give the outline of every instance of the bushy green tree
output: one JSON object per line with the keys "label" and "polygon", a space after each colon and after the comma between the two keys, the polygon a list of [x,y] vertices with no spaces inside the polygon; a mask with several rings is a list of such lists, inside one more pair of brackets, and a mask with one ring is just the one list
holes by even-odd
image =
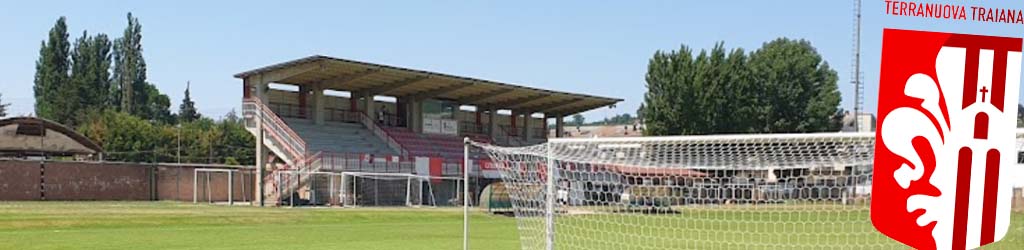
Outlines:
{"label": "bushy green tree", "polygon": [[174,123],[176,119],[170,112],[170,101],[168,96],[161,93],[153,84],[146,84],[142,86],[146,95],[146,101],[139,103],[140,105],[139,113],[135,114],[138,116],[153,122],[168,124]]}
{"label": "bushy green tree", "polygon": [[763,125],[759,126],[757,132],[803,132],[838,131],[841,127],[842,110],[838,108],[841,98],[837,83],[838,75],[820,56],[810,42],[803,40],[792,40],[783,38],[767,43],[760,49],[751,54],[750,63],[751,72],[760,91],[752,91],[763,95],[756,98],[762,102],[758,104],[766,109],[759,114]]}
{"label": "bushy green tree", "polygon": [[99,144],[104,149],[107,160],[133,162],[150,162],[161,161],[161,152],[166,150],[167,141],[161,139],[165,136],[158,127],[147,121],[126,113],[107,110],[93,112],[88,120],[78,127],[79,132]]}
{"label": "bushy green tree", "polygon": [[580,114],[576,114],[572,116],[572,124],[578,127],[583,125],[585,122],[585,117]]}
{"label": "bushy green tree", "polygon": [[254,163],[254,138],[245,129],[240,120],[228,120],[216,121],[206,118],[179,125],[156,123],[122,112],[108,110],[100,112],[93,112],[85,122],[78,128],[79,132],[103,146],[107,160],[114,161],[141,162],[171,162],[196,163],[221,163],[230,162],[250,165]]}
{"label": "bushy green tree", "polygon": [[637,113],[642,113],[646,128],[645,133],[652,135],[795,132],[837,131],[840,127],[841,111],[838,107],[840,99],[837,84],[837,73],[829,67],[808,41],[781,38],[764,44],[760,49],[748,54],[741,49],[726,50],[721,42],[709,51],[703,50],[696,54],[686,45],[675,51],[665,52],[657,51],[649,63],[646,78],[648,91],[645,95],[645,106]]}
{"label": "bushy green tree", "polygon": [[34,82],[35,112],[37,116],[55,121],[62,122],[65,116],[64,112],[69,104],[75,103],[76,100],[68,100],[60,97],[62,91],[67,92],[66,86],[69,82],[69,71],[70,67],[69,56],[70,45],[68,41],[66,18],[61,16],[50,30],[46,41],[41,42],[40,54],[36,64],[36,70]]}
{"label": "bushy green tree", "polygon": [[604,120],[591,123],[589,124],[593,125],[623,125],[632,124],[635,122],[635,118],[631,115],[627,113],[616,115],[610,118],[605,118]]}

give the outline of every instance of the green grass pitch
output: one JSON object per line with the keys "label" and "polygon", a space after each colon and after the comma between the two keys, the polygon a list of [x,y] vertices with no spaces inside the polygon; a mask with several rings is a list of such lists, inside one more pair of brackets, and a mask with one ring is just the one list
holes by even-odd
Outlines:
{"label": "green grass pitch", "polygon": [[[217,206],[167,202],[0,202],[0,249],[461,249],[462,210],[449,208],[387,209],[258,208],[243,206]],[[826,247],[832,249],[900,248],[871,231],[869,224],[839,223],[832,225],[820,223],[823,216],[836,216],[804,211],[773,211],[761,209],[756,211],[727,211],[691,210],[665,217],[652,216],[580,215],[560,217],[558,229],[566,231],[556,244],[575,249],[620,249],[641,246],[664,248],[739,249],[778,248],[784,246]],[[508,217],[488,215],[478,211],[471,219],[473,249],[520,249],[520,243],[516,220]],[[1015,213],[1009,234],[1004,241],[985,249],[1024,249],[1024,213]],[[642,234],[649,237],[623,241],[614,228],[663,223],[664,230],[650,230]],[[840,232],[845,229],[853,233],[821,237],[822,232]],[[770,222],[784,217],[793,221],[780,225]],[[860,244],[847,245],[839,242],[845,240]],[[531,221],[527,225],[542,225],[540,221]],[[744,221],[742,225],[729,221]]]}

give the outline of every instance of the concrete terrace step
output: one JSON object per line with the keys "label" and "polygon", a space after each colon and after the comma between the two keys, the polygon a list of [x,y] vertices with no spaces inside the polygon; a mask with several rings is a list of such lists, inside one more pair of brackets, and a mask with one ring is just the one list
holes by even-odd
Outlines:
{"label": "concrete terrace step", "polygon": [[305,140],[310,152],[324,151],[326,152],[382,155],[393,155],[398,154],[375,135],[361,124],[353,123],[328,123],[321,125],[315,125],[311,121],[302,119],[285,119],[286,123],[301,137]]}

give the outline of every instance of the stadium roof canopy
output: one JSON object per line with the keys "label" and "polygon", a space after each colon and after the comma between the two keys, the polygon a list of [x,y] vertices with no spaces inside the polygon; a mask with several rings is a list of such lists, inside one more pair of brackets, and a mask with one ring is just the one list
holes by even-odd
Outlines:
{"label": "stadium roof canopy", "polygon": [[103,152],[101,147],[91,140],[69,128],[62,125],[45,119],[32,117],[13,117],[15,118],[0,119],[0,155],[34,155],[43,154],[53,156],[90,155]]}
{"label": "stadium roof canopy", "polygon": [[317,86],[324,89],[351,92],[353,96],[379,95],[423,99],[430,98],[455,101],[460,104],[486,108],[505,109],[523,112],[568,115],[615,104],[623,99],[594,96],[534,88],[505,83],[419,70],[316,55],[239,73],[235,77],[251,82],[277,83],[301,86]]}

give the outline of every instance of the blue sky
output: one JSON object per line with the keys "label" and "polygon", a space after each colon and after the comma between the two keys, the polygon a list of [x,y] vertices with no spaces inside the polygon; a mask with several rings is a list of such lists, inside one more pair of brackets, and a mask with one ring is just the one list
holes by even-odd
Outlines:
{"label": "blue sky", "polygon": [[[853,1],[626,1],[611,3],[596,1],[514,1],[498,2],[412,1],[407,2],[363,1],[316,1],[312,2],[284,1],[67,1],[17,1],[5,4],[0,13],[0,92],[14,115],[30,114],[33,109],[32,87],[35,63],[41,41],[59,16],[67,16],[72,40],[85,31],[119,37],[126,23],[125,14],[130,11],[140,18],[149,80],[172,99],[173,110],[177,110],[187,81],[192,81],[192,95],[203,115],[218,117],[240,106],[241,81],[231,77],[235,73],[283,61],[318,54],[474,77],[543,88],[626,99],[614,109],[602,108],[585,114],[590,121],[625,112],[633,113],[644,97],[646,62],[655,51],[677,49],[681,43],[696,48],[709,48],[719,40],[730,46],[754,50],[764,42],[780,37],[809,39],[839,74],[844,109],[852,109],[853,89],[849,83],[852,45]],[[1021,37],[1022,26],[884,16],[885,2],[868,0],[864,4],[862,69],[866,85],[866,110],[874,113],[882,27],[886,27],[974,33]],[[1024,8],[1020,1],[983,1],[988,6]]]}

